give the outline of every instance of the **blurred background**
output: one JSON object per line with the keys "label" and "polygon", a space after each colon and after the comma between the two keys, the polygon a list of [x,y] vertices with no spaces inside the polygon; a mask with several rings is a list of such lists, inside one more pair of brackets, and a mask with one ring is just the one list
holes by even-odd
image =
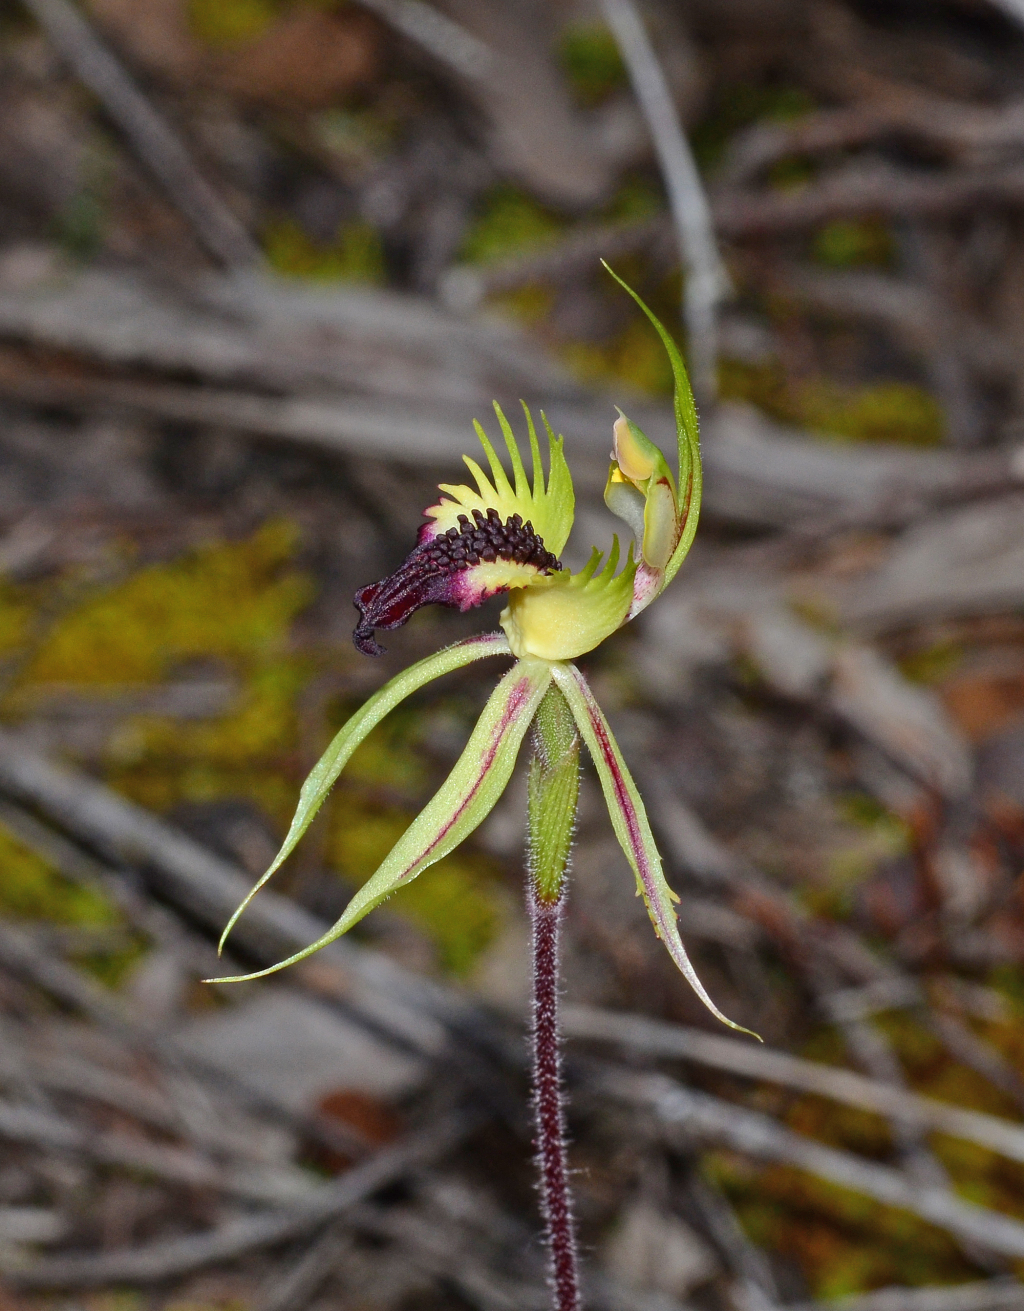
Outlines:
{"label": "blurred background", "polygon": [[570,564],[612,539],[602,495],[615,402],[668,449],[674,440],[667,359],[648,324],[599,266],[603,256],[663,315],[691,360],[701,408],[708,491],[697,546],[666,596],[583,663],[647,799],[697,969],[723,1010],[765,1037],[763,1048],[714,1026],[654,938],[591,774],[585,775],[565,950],[567,1081],[588,1307],[610,1311],[817,1311],[1000,1311],[1024,1304],[1024,3],[1008,0],[2,0],[0,31],[0,1309],[296,1311],[525,1311],[546,1306],[524,1066],[528,939],[521,892],[525,783],[520,776],[475,837],[323,955],[274,980],[219,991],[202,978],[268,964],[314,938],[379,861],[455,761],[498,668],[475,666],[409,700],[362,746],[303,845],[215,959],[216,934],[281,842],[302,780],[346,716],[391,675],[449,640],[497,625],[498,601],[467,615],[425,609],[371,661],[352,649],[353,593],[404,558],[438,481],[454,481],[494,398],[542,407],[565,438],[579,503]]}

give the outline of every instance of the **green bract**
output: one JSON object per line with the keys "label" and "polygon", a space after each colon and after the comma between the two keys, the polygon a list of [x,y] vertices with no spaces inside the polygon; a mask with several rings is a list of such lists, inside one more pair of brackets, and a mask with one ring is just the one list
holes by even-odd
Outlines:
{"label": "green bract", "polygon": [[[368,654],[378,654],[374,632],[399,626],[422,604],[439,603],[466,609],[499,592],[509,594],[500,633],[483,635],[452,646],[398,674],[343,726],[301,789],[298,808],[280,852],[227,925],[221,945],[251,899],[294,849],[359,743],[401,700],[433,679],[487,655],[516,658],[491,695],[455,768],[331,928],[316,942],[277,965],[242,978],[258,978],[304,958],[347,931],[375,907],[461,843],[488,815],[508,783],[526,732],[552,696],[574,720],[596,766],[616,836],[632,868],[656,932],[703,1003],[723,1022],[739,1029],[718,1010],[696,976],[679,935],[674,904],[678,899],[667,883],[642,802],[606,720],[581,673],[570,661],[590,650],[651,602],[675,575],[692,543],[700,505],[701,471],[696,412],[684,364],[671,337],[642,300],[618,278],[659,332],[673,366],[678,468],[674,474],[659,448],[621,413],[613,428],[614,453],[604,497],[611,511],[630,526],[634,537],[623,563],[617,537],[606,557],[596,549],[580,573],[565,571],[559,559],[572,527],[575,497],[562,443],[546,423],[548,470],[545,475],[536,428],[525,405],[532,469],[529,477],[506,416],[495,407],[513,470],[510,479],[482,428],[476,425],[490,472],[465,456],[476,486],[441,485],[442,500],[427,509],[417,545],[396,573],[357,592],[356,646]],[[544,786],[571,792],[574,764],[547,763]],[[562,869],[568,830],[551,835],[550,868]],[[545,833],[531,833],[534,852],[547,852]]]}

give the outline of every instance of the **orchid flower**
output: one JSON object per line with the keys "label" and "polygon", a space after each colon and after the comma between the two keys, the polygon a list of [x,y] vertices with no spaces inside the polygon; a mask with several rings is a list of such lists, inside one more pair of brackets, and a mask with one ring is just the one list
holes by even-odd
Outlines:
{"label": "orchid flower", "polygon": [[227,924],[221,946],[249,902],[297,846],[348,760],[374,727],[407,696],[436,678],[484,657],[513,657],[515,662],[493,690],[451,774],[322,938],[273,967],[238,978],[256,979],[304,959],[348,931],[377,906],[455,848],[485,819],[508,785],[522,743],[551,688],[560,693],[595,764],[615,833],[635,876],[656,933],[704,1005],[724,1023],[738,1029],[714,1004],[694,971],[680,936],[674,904],[678,899],[665,877],[644,805],[606,719],[580,670],[573,664],[650,604],[675,576],[694,539],[701,497],[701,469],[697,417],[685,367],[673,339],[637,294],[616,278],[649,318],[667,350],[673,370],[679,465],[673,472],[662,453],[621,410],[613,428],[613,455],[604,496],[608,508],[628,525],[634,538],[623,559],[617,536],[606,556],[595,548],[583,570],[573,574],[559,561],[574,519],[574,491],[562,444],[545,420],[547,473],[534,420],[524,403],[531,467],[529,476],[510,424],[496,403],[495,410],[511,466],[510,477],[481,425],[475,425],[488,468],[465,456],[473,484],[441,485],[442,498],[427,509],[416,546],[393,574],[360,590],[354,599],[361,616],[353,634],[356,647],[368,655],[382,653],[374,633],[396,629],[423,605],[438,603],[465,611],[500,593],[508,596],[498,632],[468,638],[418,662],[388,682],[345,724],[304,783],[295,816],[277,857]]}

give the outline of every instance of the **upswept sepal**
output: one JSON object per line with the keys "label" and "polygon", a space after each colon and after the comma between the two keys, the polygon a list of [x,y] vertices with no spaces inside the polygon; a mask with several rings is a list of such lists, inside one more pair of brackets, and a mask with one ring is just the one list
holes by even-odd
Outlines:
{"label": "upswept sepal", "polygon": [[721,1021],[733,1029],[759,1037],[751,1031],[729,1020],[712,1001],[692,966],[680,936],[674,904],[679,898],[668,885],[642,800],[605,718],[581,672],[575,666],[562,664],[553,667],[554,680],[569,705],[596,767],[615,833],[636,877],[639,894],[643,896],[656,933],[666,946],[673,960],[705,1006]]}
{"label": "upswept sepal", "polygon": [[605,263],[604,267],[640,307],[659,334],[670,360],[674,382],[674,414],[677,428],[678,476],[674,480],[660,449],[645,436],[637,426],[621,414],[614,427],[613,462],[605,492],[606,504],[617,516],[629,523],[642,550],[634,585],[634,596],[628,619],[641,612],[674,578],[691,546],[696,531],[702,495],[702,473],[697,412],[685,365],[673,338],[643,300]]}
{"label": "upswept sepal", "polygon": [[475,726],[463,754],[438,792],[418,815],[371,878],[354,895],[342,916],[321,938],[280,963],[249,975],[215,980],[219,982],[239,982],[263,977],[300,961],[339,938],[389,896],[457,847],[487,816],[504,791],[513,770],[522,741],[552,680],[551,666],[544,661],[519,661],[502,679],[488,701]]}

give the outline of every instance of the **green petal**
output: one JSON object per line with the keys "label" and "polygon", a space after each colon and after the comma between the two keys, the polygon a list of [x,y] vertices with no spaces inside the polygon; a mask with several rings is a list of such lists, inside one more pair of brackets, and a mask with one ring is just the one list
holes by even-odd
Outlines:
{"label": "green petal", "polygon": [[695,972],[680,937],[674,904],[678,898],[666,881],[644,806],[634,782],[628,771],[606,720],[582,674],[573,665],[553,666],[553,676],[571,709],[597,769],[615,833],[637,879],[638,891],[643,896],[654,927],[678,967],[706,1007],[720,1020],[733,1029],[759,1037],[728,1019],[711,1000]]}
{"label": "green petal", "polygon": [[691,546],[696,531],[702,495],[702,473],[697,412],[685,365],[673,339],[657,317],[637,294],[602,260],[606,269],[640,307],[658,332],[669,356],[674,378],[674,408],[677,430],[679,468],[677,497],[683,528],[682,535],[666,567],[663,587],[672,580]]}
{"label": "green petal", "polygon": [[238,919],[253,898],[291,853],[311,823],[348,760],[363,740],[402,700],[432,680],[486,656],[511,654],[506,637],[500,633],[492,633],[464,640],[430,656],[408,668],[391,680],[356,711],[337,734],[302,786],[297,809],[284,842],[273,862],[229,920],[220,940],[220,951]]}
{"label": "green petal", "polygon": [[214,981],[235,982],[263,977],[303,959],[337,939],[402,885],[406,884],[461,843],[488,815],[508,783],[523,739],[551,682],[551,666],[539,661],[521,661],[506,674],[488,700],[463,753],[444,784],[408,828],[374,874],[353,897],[340,919],[317,941],[278,964],[252,974]]}

